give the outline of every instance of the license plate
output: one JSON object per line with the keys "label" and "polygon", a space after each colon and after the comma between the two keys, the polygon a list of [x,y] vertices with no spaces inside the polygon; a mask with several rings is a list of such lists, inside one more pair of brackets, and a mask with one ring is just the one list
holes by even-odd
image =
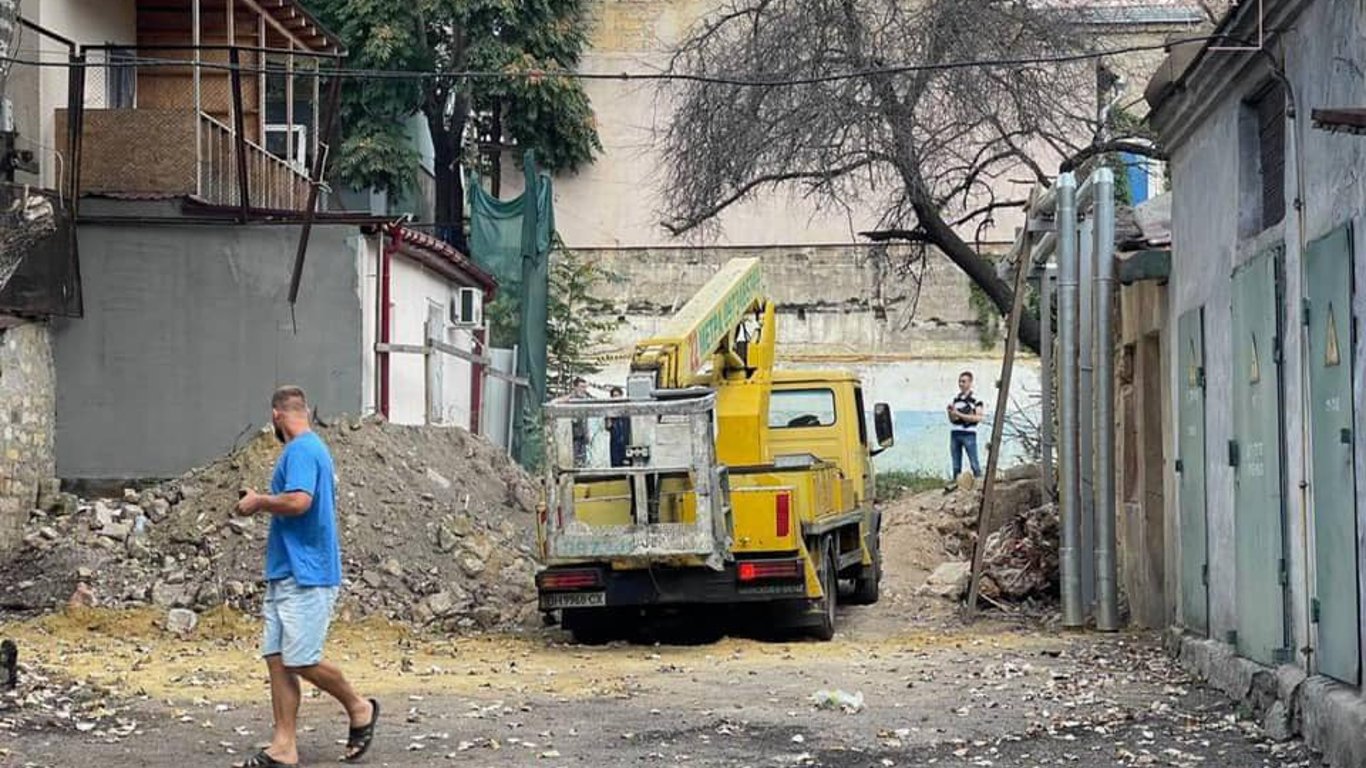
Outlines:
{"label": "license plate", "polygon": [[544,610],[587,607],[600,607],[606,605],[606,592],[578,592],[576,593],[557,593],[543,594],[540,598],[540,607]]}

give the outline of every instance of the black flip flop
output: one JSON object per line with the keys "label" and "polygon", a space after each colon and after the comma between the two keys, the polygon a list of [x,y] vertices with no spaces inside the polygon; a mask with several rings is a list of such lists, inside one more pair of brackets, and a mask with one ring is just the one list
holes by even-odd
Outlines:
{"label": "black flip flop", "polygon": [[349,728],[346,746],[349,753],[341,758],[341,762],[354,763],[360,760],[368,752],[374,737],[375,727],[380,714],[380,703],[372,698],[368,700],[372,705],[372,715],[369,723],[364,726]]}
{"label": "black flip flop", "polygon": [[264,748],[243,762],[235,764],[235,768],[298,768],[298,763],[284,763],[269,755]]}

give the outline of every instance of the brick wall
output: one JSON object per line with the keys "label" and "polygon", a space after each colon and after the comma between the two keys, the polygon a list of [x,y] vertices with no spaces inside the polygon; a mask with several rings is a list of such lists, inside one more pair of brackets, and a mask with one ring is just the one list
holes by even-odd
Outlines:
{"label": "brick wall", "polygon": [[0,331],[0,553],[21,541],[23,527],[30,511],[36,504],[40,483],[50,480],[55,473],[54,433],[55,377],[48,324],[26,322]]}

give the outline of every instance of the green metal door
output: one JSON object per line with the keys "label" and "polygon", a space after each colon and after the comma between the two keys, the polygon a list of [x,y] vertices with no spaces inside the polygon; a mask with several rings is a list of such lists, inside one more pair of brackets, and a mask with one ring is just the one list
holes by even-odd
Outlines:
{"label": "green metal door", "polygon": [[1179,490],[1182,616],[1185,628],[1191,633],[1208,635],[1207,542],[1205,417],[1205,394],[1203,308],[1196,308],[1181,315],[1178,320],[1179,432],[1177,451]]}
{"label": "green metal door", "polygon": [[1350,227],[1345,226],[1310,244],[1305,256],[1311,411],[1312,481],[1316,577],[1315,597],[1312,606],[1318,625],[1316,656],[1320,673],[1354,685],[1359,681],[1358,563],[1353,460],[1352,333],[1352,260]]}
{"label": "green metal door", "polygon": [[1232,358],[1233,439],[1228,450],[1235,477],[1236,599],[1237,627],[1236,646],[1240,655],[1265,664],[1279,663],[1284,652],[1284,599],[1285,565],[1283,547],[1281,470],[1278,295],[1276,278],[1279,248],[1259,254],[1233,271]]}

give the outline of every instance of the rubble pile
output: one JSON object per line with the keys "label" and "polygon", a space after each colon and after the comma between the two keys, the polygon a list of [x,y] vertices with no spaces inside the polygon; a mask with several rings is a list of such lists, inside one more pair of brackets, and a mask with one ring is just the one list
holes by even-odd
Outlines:
{"label": "rubble pile", "polygon": [[1056,507],[1050,504],[1020,512],[987,537],[983,557],[983,578],[990,578],[1002,597],[1014,600],[1057,593],[1059,566],[1059,517]]}
{"label": "rubble pile", "polygon": [[[407,427],[369,419],[346,418],[316,428],[332,451],[337,477],[337,509],[345,582],[337,611],[345,619],[373,615],[451,630],[489,629],[520,624],[534,613],[534,510],[540,494],[535,483],[497,448],[459,428]],[[252,613],[259,608],[268,520],[263,516],[240,518],[233,513],[240,488],[266,490],[280,445],[264,431],[233,452],[182,477],[142,491],[126,489],[122,498],[85,502],[47,488],[31,518],[22,550],[0,569],[0,609],[47,610],[68,602],[112,607],[143,604],[202,611],[223,603]]]}
{"label": "rubble pile", "polygon": [[[933,529],[942,536],[945,551],[952,559],[971,559],[982,495],[980,488],[964,489],[955,487],[945,492],[931,491],[912,497],[908,503],[919,509]],[[1002,472],[994,488],[995,502],[993,510],[993,522],[998,525],[1025,511],[1040,507],[1043,503],[1038,467],[1034,465],[1022,465]]]}
{"label": "rubble pile", "polygon": [[[981,594],[989,598],[1015,601],[1057,595],[1059,526],[1056,508],[1043,502],[1037,466],[1027,465],[1005,471],[995,486],[995,506],[984,553]],[[902,517],[923,529],[937,534],[943,557],[916,592],[957,600],[966,594],[982,495],[980,490],[954,488],[945,492],[927,492],[911,498],[906,504],[914,508],[914,513]]]}

